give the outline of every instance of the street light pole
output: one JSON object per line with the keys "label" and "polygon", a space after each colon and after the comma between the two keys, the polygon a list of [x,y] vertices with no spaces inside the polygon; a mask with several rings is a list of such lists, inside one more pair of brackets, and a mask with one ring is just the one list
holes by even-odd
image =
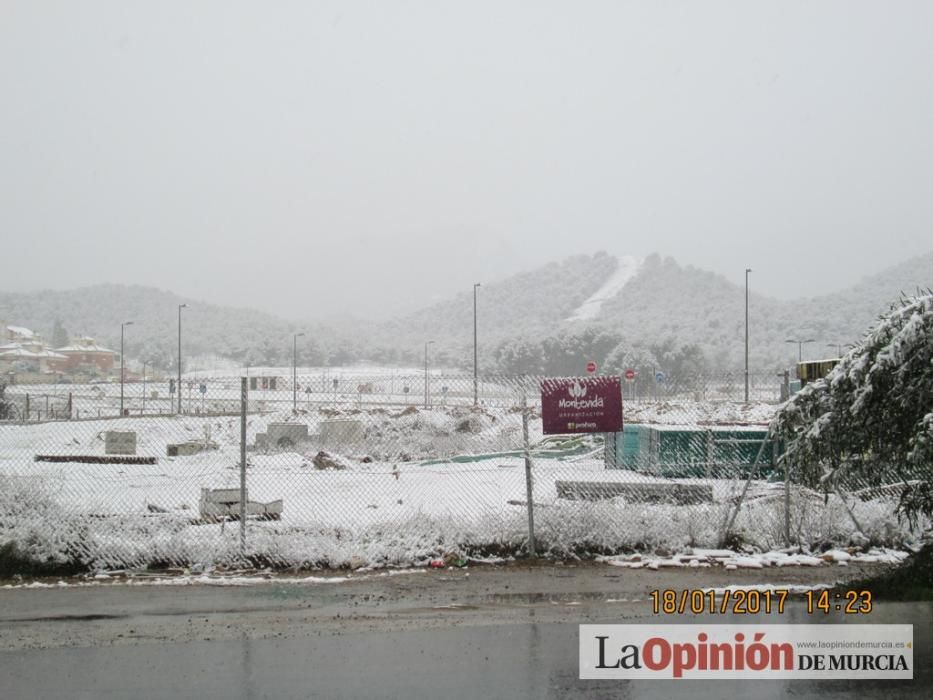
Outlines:
{"label": "street light pole", "polygon": [[146,369],[147,365],[147,361],[143,361],[143,384],[142,407],[142,413],[145,414],[146,404],[147,380]]}
{"label": "street light pole", "polygon": [[834,348],[836,349],[836,357],[842,358],[842,344],[832,343],[829,344],[827,344],[827,347]]}
{"label": "street light pole", "polygon": [[433,339],[432,341],[426,341],[424,345],[424,408],[427,409],[429,400],[428,377],[428,346],[434,343]]}
{"label": "street light pole", "polygon": [[297,338],[305,335],[304,332],[293,334],[293,413],[297,415]]}
{"label": "street light pole", "polygon": [[120,416],[124,416],[124,390],[125,372],[124,349],[124,345],[125,327],[129,325],[133,325],[133,321],[126,321],[121,324],[120,364]]}
{"label": "street light pole", "polygon": [[178,307],[178,344],[177,367],[177,383],[176,387],[177,397],[177,413],[181,415],[182,409],[182,386],[181,382],[182,370],[182,327],[181,320],[182,316],[181,311],[183,308],[187,308],[188,304],[180,304]]}
{"label": "street light pole", "polygon": [[477,333],[477,289],[482,285],[479,283],[474,283],[473,288],[473,332],[474,366],[474,407],[478,406],[478,356]]}
{"label": "street light pole", "polygon": [[752,270],[746,267],[745,272],[745,374],[744,398],[746,405],[749,401],[749,304],[748,275]]}
{"label": "street light pole", "polygon": [[801,340],[795,339],[788,339],[784,341],[787,343],[798,344],[798,362],[802,362],[802,348],[803,344],[813,343],[816,340],[812,339]]}

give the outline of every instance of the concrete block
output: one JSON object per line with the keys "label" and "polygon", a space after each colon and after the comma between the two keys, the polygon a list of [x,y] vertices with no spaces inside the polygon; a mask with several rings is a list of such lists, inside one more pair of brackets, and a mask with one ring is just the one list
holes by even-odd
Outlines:
{"label": "concrete block", "polygon": [[[266,446],[290,447],[309,441],[308,426],[302,423],[270,423],[267,427],[264,442]],[[258,435],[257,437],[257,446],[259,446]]]}
{"label": "concrete block", "polygon": [[321,422],[321,442],[324,447],[333,447],[351,445],[360,443],[364,436],[364,429],[363,424],[360,420],[344,419],[330,419]]}
{"label": "concrete block", "polygon": [[621,497],[630,502],[669,503],[683,505],[713,502],[713,491],[711,485],[656,482],[635,483],[629,482],[561,481],[556,481],[557,497],[572,500],[600,500]]}
{"label": "concrete block", "polygon": [[136,455],[137,435],[135,431],[105,431],[105,454]]}

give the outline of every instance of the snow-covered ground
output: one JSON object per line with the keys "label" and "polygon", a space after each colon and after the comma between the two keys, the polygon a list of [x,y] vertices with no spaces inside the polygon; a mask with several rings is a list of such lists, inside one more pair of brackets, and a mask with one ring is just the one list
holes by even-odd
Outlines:
{"label": "snow-covered ground", "polygon": [[[417,371],[372,367],[349,367],[345,368],[297,368],[297,406],[304,411],[323,406],[344,409],[383,406],[423,406],[427,398],[428,405],[472,405],[474,400],[473,377],[460,374],[450,374],[442,370]],[[182,376],[182,413],[231,413],[240,410],[241,377],[255,378],[257,386],[249,389],[250,411],[274,411],[292,407],[294,399],[291,367],[250,367],[239,371],[193,372]],[[50,406],[57,416],[67,415],[67,404],[71,401],[73,417],[84,419],[119,415],[121,388],[118,381],[90,384],[37,384],[8,386],[7,395],[22,410],[25,396],[30,395],[30,420],[48,418]],[[176,411],[177,396],[169,393],[169,377],[124,383],[122,391],[124,408],[132,415],[170,415]],[[505,408],[518,405],[521,385],[519,380],[504,378],[500,380],[481,379],[476,386],[480,403],[487,408]],[[275,387],[261,382],[275,377]]]}
{"label": "snow-covered ground", "polygon": [[[292,392],[290,369],[286,368],[250,368],[250,377],[277,377],[276,389],[258,387],[249,391],[249,411],[254,412],[271,412],[291,409],[294,400],[300,411],[312,412],[319,409],[353,410],[357,409],[423,407],[425,400],[424,373],[398,373],[387,370],[363,374],[344,369],[332,373],[298,372],[298,392]],[[771,402],[754,401],[747,403],[719,398],[712,391],[701,397],[667,396],[663,394],[624,399],[625,421],[632,423],[680,425],[737,424],[767,424],[779,406]],[[7,395],[22,407],[25,395],[30,394],[30,417],[45,419],[51,406],[59,417],[66,415],[70,397],[73,417],[85,419],[119,416],[121,390],[118,383],[64,385],[16,385],[7,388]],[[225,372],[212,376],[195,377],[183,380],[182,409],[185,413],[235,413],[239,411],[241,394],[240,377]],[[124,406],[132,416],[168,416],[175,412],[177,399],[168,393],[166,381],[126,383],[123,390]],[[427,401],[433,407],[473,406],[473,377],[439,373],[428,374]],[[519,407],[522,394],[522,382],[516,379],[478,381],[478,396],[482,408],[500,412]],[[532,381],[527,387],[528,405],[539,409],[536,384]]]}
{"label": "snow-covered ground", "polygon": [[872,563],[899,564],[910,554],[902,550],[872,547],[864,551],[849,551],[841,549],[830,549],[825,552],[813,554],[801,553],[794,548],[761,552],[748,552],[740,553],[727,549],[716,549],[688,548],[683,552],[665,556],[635,554],[597,558],[615,567],[636,569],[691,568],[721,566],[727,569],[755,569],[793,567],[815,567],[829,565],[843,566]]}
{"label": "snow-covered ground", "polygon": [[[328,407],[295,416],[285,412],[248,416],[247,441],[250,446],[274,421],[306,424],[311,439],[297,446],[248,452],[247,484],[250,501],[284,500],[282,520],[248,523],[245,554],[254,561],[283,565],[372,566],[417,564],[453,552],[471,555],[517,552],[527,541],[526,488],[520,412],[498,410],[475,413],[466,407],[435,407],[430,410],[403,408],[336,412]],[[239,488],[239,418],[188,415],[0,426],[0,545],[12,540],[38,558],[77,558],[103,568],[166,562],[176,564],[230,562],[240,559],[238,523],[199,524],[200,489]],[[728,512],[744,485],[744,479],[693,479],[690,483],[712,485],[713,503],[686,506],[629,502],[622,498],[594,502],[558,499],[556,481],[587,481],[656,483],[670,481],[630,470],[605,470],[597,441],[582,442],[563,450],[543,441],[539,420],[532,420],[533,498],[539,547],[555,555],[616,552],[632,548],[685,552],[687,547],[717,546]],[[893,500],[844,501],[792,488],[792,533],[807,545],[905,544],[917,536],[893,516]],[[784,520],[783,489],[777,484],[754,480],[732,530],[752,549],[766,552],[783,545]],[[638,417],[663,422],[690,415],[697,424],[726,421],[744,423],[766,420],[770,407],[656,404]],[[152,465],[34,462],[34,454],[103,455],[106,430],[131,430],[137,432],[137,454],[158,458]],[[361,421],[363,433],[349,445],[336,446],[322,443],[322,424],[331,419]],[[219,448],[186,457],[166,457],[166,444],[199,440],[215,442]],[[343,470],[317,470],[312,459],[321,447],[339,453],[350,467]],[[849,513],[850,508],[864,531],[859,534]]]}

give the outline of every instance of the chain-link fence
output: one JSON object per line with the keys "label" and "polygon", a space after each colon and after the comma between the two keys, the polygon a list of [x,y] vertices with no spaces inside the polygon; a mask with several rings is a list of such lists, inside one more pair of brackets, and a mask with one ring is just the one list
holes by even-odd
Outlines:
{"label": "chain-link fence", "polygon": [[291,372],[251,369],[249,377],[209,375],[183,378],[180,398],[165,381],[146,384],[71,386],[56,392],[68,413],[20,414],[0,424],[0,547],[11,542],[32,558],[78,561],[94,568],[231,564],[313,567],[409,565],[445,557],[493,559],[531,552],[556,556],[605,554],[628,550],[673,551],[729,545],[768,550],[790,546],[813,548],[863,542],[897,546],[919,535],[895,516],[899,484],[863,489],[856,482],[827,495],[785,481],[782,446],[769,439],[767,426],[786,390],[786,377],[751,377],[747,404],[743,375],[623,382],[625,430],[614,434],[543,436],[538,378],[383,372]]}

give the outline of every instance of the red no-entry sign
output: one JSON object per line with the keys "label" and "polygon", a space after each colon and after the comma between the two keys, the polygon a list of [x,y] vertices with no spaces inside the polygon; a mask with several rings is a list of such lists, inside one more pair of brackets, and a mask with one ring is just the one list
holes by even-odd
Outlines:
{"label": "red no-entry sign", "polygon": [[586,366],[586,369],[587,373],[592,374],[596,372],[597,368],[597,364],[593,361],[589,361]]}
{"label": "red no-entry sign", "polygon": [[635,379],[636,375],[636,373],[634,369],[629,369],[625,370],[624,375],[625,379],[631,381]]}

